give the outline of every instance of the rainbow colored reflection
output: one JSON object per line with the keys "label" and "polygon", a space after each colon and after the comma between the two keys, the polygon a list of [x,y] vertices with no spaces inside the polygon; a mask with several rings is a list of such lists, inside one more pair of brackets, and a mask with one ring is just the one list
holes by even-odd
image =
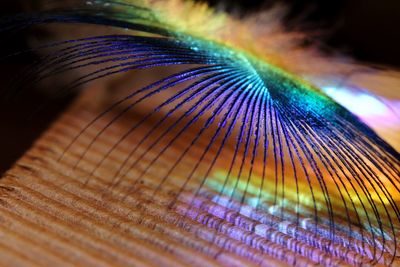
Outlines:
{"label": "rainbow colored reflection", "polygon": [[321,88],[324,92],[350,111],[358,116],[367,123],[379,126],[383,126],[393,124],[400,124],[400,101],[391,100],[372,95],[372,94],[348,88],[339,88],[331,86]]}

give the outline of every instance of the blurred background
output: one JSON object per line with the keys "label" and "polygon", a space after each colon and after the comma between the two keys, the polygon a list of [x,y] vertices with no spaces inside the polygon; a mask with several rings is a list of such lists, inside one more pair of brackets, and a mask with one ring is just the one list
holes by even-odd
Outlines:
{"label": "blurred background", "polygon": [[[394,68],[400,69],[400,0],[339,0],[329,1],[307,0],[231,0],[227,1],[209,0],[210,5],[223,9],[238,16],[241,16],[282,3],[288,7],[288,13],[285,19],[285,24],[288,29],[301,29],[306,31],[324,33],[311,38],[304,45],[317,44],[326,51],[339,51],[349,55],[363,62],[384,65]],[[68,105],[74,97],[73,95],[63,98],[53,98],[47,94],[34,88],[22,96],[1,102],[0,109],[0,173],[6,171],[31,145],[49,125]],[[18,77],[18,72],[22,70],[35,60],[36,56],[32,53],[23,57],[3,59],[0,63],[0,90],[8,87],[11,78]],[[31,41],[36,35],[45,34],[38,31],[23,31],[0,38],[0,47],[3,56],[11,51],[23,50],[28,48]],[[22,11],[27,0],[3,0],[1,4],[0,16],[14,14]],[[45,112],[35,113],[41,105],[40,103],[47,103]]]}

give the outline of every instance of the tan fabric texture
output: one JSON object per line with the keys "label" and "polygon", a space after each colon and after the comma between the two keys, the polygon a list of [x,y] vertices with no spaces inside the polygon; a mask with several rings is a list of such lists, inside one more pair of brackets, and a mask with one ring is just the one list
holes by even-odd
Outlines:
{"label": "tan fabric texture", "polygon": [[[0,181],[0,266],[7,266],[258,266],[284,266],[288,265],[305,266],[323,265],[328,266],[344,266],[363,263],[370,264],[372,252],[362,254],[355,250],[350,250],[339,244],[331,244],[327,239],[304,228],[300,228],[290,222],[282,222],[272,226],[240,213],[232,211],[221,219],[216,210],[225,208],[211,202],[204,193],[198,203],[193,205],[190,190],[183,192],[176,200],[174,182],[167,183],[160,193],[153,195],[152,173],[135,186],[127,177],[117,187],[110,187],[114,171],[129,154],[129,148],[120,148],[107,162],[104,167],[92,172],[107,147],[107,142],[115,137],[120,130],[118,126],[105,133],[106,137],[96,142],[95,148],[75,166],[84,147],[96,134],[96,129],[77,141],[60,160],[60,156],[73,138],[96,113],[92,107],[77,103],[52,126]],[[386,251],[379,264],[388,263],[392,256]],[[266,212],[260,216],[273,222],[274,217]],[[399,265],[398,259],[392,264]]]}

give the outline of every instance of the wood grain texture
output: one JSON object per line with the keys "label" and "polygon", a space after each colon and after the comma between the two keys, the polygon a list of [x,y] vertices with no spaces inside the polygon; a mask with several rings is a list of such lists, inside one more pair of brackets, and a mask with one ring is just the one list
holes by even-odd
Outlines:
{"label": "wood grain texture", "polygon": [[[110,140],[115,139],[121,129],[116,127],[106,133],[106,137],[96,142],[95,148],[74,167],[87,142],[96,134],[96,128],[69,150],[60,161],[60,156],[76,133],[96,114],[97,110],[79,101],[54,124],[0,181],[0,265],[5,266],[285,266],[289,265],[304,266],[324,265],[329,266],[346,266],[356,264],[370,264],[372,252],[362,254],[355,248],[350,250],[341,244],[332,244],[324,237],[285,221],[272,225],[266,222],[275,220],[274,216],[265,212],[246,214],[232,211],[222,219],[217,211],[225,208],[210,201],[211,191],[204,193],[193,202],[190,190],[183,192],[176,201],[177,186],[173,182],[167,183],[161,192],[154,196],[152,191],[156,182],[152,183],[157,172],[147,174],[146,178],[133,187],[129,177],[120,182],[119,186],[111,188],[113,173],[130,152],[125,146],[114,153],[103,167],[92,172]],[[392,255],[386,251],[379,264],[387,264]],[[350,241],[343,237],[343,244]]]}

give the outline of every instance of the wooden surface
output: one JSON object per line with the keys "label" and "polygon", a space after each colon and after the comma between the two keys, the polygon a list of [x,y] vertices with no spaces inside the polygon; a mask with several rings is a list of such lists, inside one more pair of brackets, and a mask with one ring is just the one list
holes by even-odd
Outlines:
{"label": "wooden surface", "polygon": [[[190,190],[184,192],[176,200],[174,182],[169,183],[153,198],[152,176],[158,176],[155,172],[133,186],[128,176],[115,188],[110,187],[114,171],[128,154],[130,150],[122,148],[114,154],[104,167],[92,172],[109,141],[120,131],[117,126],[107,133],[105,138],[96,143],[95,148],[74,167],[85,145],[97,133],[95,128],[76,143],[60,161],[60,156],[79,130],[96,115],[91,108],[78,103],[62,116],[15,165],[0,181],[0,265],[5,266],[254,266],[284,266],[288,265],[305,266],[319,265],[332,266],[343,266],[355,264],[371,264],[371,255],[358,253],[356,249],[349,250],[340,245],[333,245],[333,249],[326,249],[327,239],[286,221],[271,226],[241,213],[233,211],[222,218],[214,211],[225,208],[210,201],[204,193],[193,206]],[[380,264],[387,263],[391,257],[390,253],[385,252]],[[274,216],[265,211],[261,216],[273,222]],[[189,202],[192,208],[188,211]]]}

